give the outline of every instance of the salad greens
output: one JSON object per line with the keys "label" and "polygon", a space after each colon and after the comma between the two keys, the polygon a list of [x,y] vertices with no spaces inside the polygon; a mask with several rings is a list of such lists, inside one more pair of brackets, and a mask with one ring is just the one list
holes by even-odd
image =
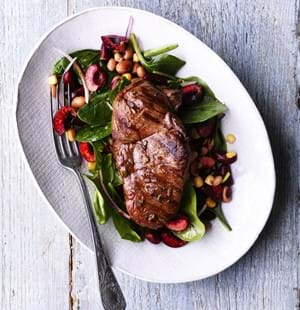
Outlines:
{"label": "salad greens", "polygon": [[190,222],[188,228],[183,231],[179,232],[173,232],[177,237],[185,241],[195,241],[200,239],[204,236],[205,232],[205,226],[200,220],[197,214],[197,200],[195,190],[191,183],[187,182],[185,186],[181,202],[182,206],[181,207],[181,211],[188,215]]}
{"label": "salad greens", "polygon": [[214,117],[227,111],[227,107],[215,98],[212,97],[207,95],[204,95],[204,96],[199,104],[191,105],[182,109],[180,109],[179,116],[185,125],[186,124],[191,124],[203,122]]}
{"label": "salad greens", "polygon": [[[113,209],[107,200],[110,196],[123,211],[125,209],[124,199],[117,188],[122,185],[122,179],[116,167],[111,153],[107,152],[112,131],[111,123],[113,106],[113,101],[121,90],[131,82],[123,76],[114,89],[110,89],[112,80],[117,73],[106,70],[106,63],[100,60],[99,50],[85,49],[70,53],[71,58],[76,58],[76,62],[84,73],[90,65],[97,64],[106,71],[106,83],[104,87],[90,94],[90,98],[86,104],[77,111],[77,117],[86,124],[78,130],[75,137],[78,142],[88,142],[92,145],[96,160],[96,169],[86,176],[94,185],[95,189],[93,204],[98,224],[104,224],[111,218],[121,238],[135,242],[143,241],[139,229],[134,223],[120,215],[117,208]],[[202,87],[204,95],[192,104],[186,105],[178,110],[178,116],[188,128],[223,114],[227,109],[226,105],[220,102],[216,97],[205,81],[198,77],[192,76],[185,78],[175,76],[186,62],[173,55],[166,53],[177,48],[179,44],[164,45],[158,48],[142,51],[135,35],[131,33],[130,42],[142,65],[147,72],[160,75],[165,77],[169,86],[175,88],[182,88],[194,82]],[[197,213],[197,195],[192,183],[186,182],[183,193],[180,210],[189,217],[189,225],[185,230],[172,233],[179,238],[189,242],[201,239],[205,233],[205,226]],[[227,151],[227,145],[220,126],[219,116],[214,136],[214,148],[218,151]],[[53,74],[60,76],[64,73],[70,62],[67,58],[63,57],[54,65]],[[232,230],[223,213],[220,202],[216,207],[210,209],[227,229]],[[104,185],[107,192],[103,191]]]}
{"label": "salad greens", "polygon": [[111,135],[112,130],[110,122],[103,126],[88,126],[81,129],[76,133],[76,140],[80,142],[94,142],[102,139],[110,135]]}
{"label": "salad greens", "polygon": [[[134,50],[138,56],[141,63],[147,71],[152,72],[161,72],[170,75],[175,75],[179,70],[186,62],[180,59],[175,56],[167,54],[163,54],[167,47],[162,47],[159,51],[158,49],[153,52],[148,51],[148,58],[145,57],[140,48],[137,42],[136,36],[131,32],[130,40]],[[149,54],[155,55],[157,56],[149,57]]]}
{"label": "salad greens", "polygon": [[[85,50],[81,50],[70,53],[71,58],[76,58],[76,60],[83,71],[87,71],[86,70],[90,65],[95,64],[100,62],[99,52],[98,50],[88,49],[83,49]],[[64,71],[67,67],[69,63],[69,59],[68,61],[66,57],[63,57],[54,65],[53,74],[60,75],[62,75]]]}

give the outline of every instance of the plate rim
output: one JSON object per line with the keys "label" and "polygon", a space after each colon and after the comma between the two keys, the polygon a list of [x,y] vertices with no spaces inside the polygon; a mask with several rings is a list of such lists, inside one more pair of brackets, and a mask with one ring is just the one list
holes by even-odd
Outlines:
{"label": "plate rim", "polygon": [[85,248],[91,253],[95,252],[85,244],[69,226],[68,226],[51,205],[43,191],[39,185],[32,171],[26,156],[19,132],[18,117],[18,109],[20,90],[20,85],[23,79],[24,74],[32,58],[41,45],[56,29],[69,21],[87,13],[94,11],[109,10],[119,10],[138,13],[136,14],[146,14],[151,16],[158,17],[165,22],[170,24],[174,27],[178,27],[187,35],[197,40],[202,44],[227,67],[232,78],[236,80],[240,85],[241,89],[248,99],[252,103],[251,107],[264,131],[268,145],[268,155],[271,161],[272,184],[270,184],[273,193],[270,192],[270,206],[260,229],[254,236],[249,244],[239,257],[235,259],[230,263],[223,266],[216,272],[211,272],[201,277],[197,276],[193,277],[176,279],[171,281],[148,278],[134,274],[118,266],[113,266],[111,262],[110,263],[112,268],[132,277],[149,282],[156,283],[163,283],[167,284],[176,283],[186,283],[199,280],[203,280],[218,274],[232,266],[238,261],[251,249],[266,225],[271,213],[273,207],[276,187],[276,176],[274,158],[268,132],[262,117],[253,100],[243,84],[230,67],[219,55],[201,40],[181,26],[170,20],[157,14],[141,9],[124,6],[98,6],[83,10],[75,14],[68,16],[53,26],[44,34],[40,38],[33,47],[26,58],[18,76],[15,86],[13,102],[14,106],[14,115],[15,119],[14,124],[14,129],[16,133],[18,144],[22,159],[36,189],[50,210],[54,213],[56,217],[66,230],[71,233],[74,238]]}

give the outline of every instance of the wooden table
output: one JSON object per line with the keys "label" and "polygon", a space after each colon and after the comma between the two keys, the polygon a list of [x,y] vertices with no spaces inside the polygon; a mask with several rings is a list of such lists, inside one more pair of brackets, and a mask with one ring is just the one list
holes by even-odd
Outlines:
{"label": "wooden table", "polygon": [[178,309],[182,310],[197,309],[284,309],[300,309],[300,258],[299,159],[299,116],[297,106],[299,98],[299,1],[293,0],[176,0],[138,0],[114,1],[46,0],[42,1],[2,0],[0,11],[0,131],[1,181],[0,192],[1,212],[0,221],[1,251],[0,262],[1,270],[0,309],[28,309],[32,310],[49,309],[101,309],[97,286],[93,256],[74,240],[49,210],[35,188],[21,159],[15,136],[13,96],[17,77],[28,54],[43,33],[67,16],[93,6],[120,5],[136,7],[154,12],[178,23],[201,39],[222,57],[231,67],[246,87],[264,118],[270,137],[275,158],[277,175],[277,189],[273,211],[265,229],[251,250],[235,265],[218,275],[202,281],[179,285],[166,285],[146,283],[119,273],[117,275],[128,302],[128,309]]}

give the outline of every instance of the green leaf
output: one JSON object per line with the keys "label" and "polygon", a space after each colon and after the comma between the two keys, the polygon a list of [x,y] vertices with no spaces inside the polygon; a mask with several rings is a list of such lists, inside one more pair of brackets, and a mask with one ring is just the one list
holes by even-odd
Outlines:
{"label": "green leaf", "polygon": [[187,106],[183,109],[180,109],[179,113],[179,117],[180,117],[184,124],[190,124],[203,122],[214,117],[227,111],[227,107],[218,100],[217,99],[207,95],[205,95],[201,101],[197,104]]}
{"label": "green leaf", "polygon": [[[103,94],[98,94],[100,95],[95,96],[89,103],[84,105],[83,107],[79,109],[77,114],[80,119],[84,122],[90,125],[97,125],[101,126],[105,125],[111,121],[112,111],[111,105],[110,104],[108,100],[103,100]],[[100,101],[96,101],[96,96],[98,100]],[[99,96],[100,98],[97,97]]]}
{"label": "green leaf", "polygon": [[102,153],[105,147],[108,142],[103,140],[98,140],[100,141],[93,142],[92,144],[95,156],[96,156],[96,170],[97,170],[101,169],[102,161],[103,154]]}
{"label": "green leaf", "polygon": [[129,82],[127,79],[123,78],[118,84],[114,90],[111,90],[97,94],[90,100],[88,104],[86,104],[81,108],[79,109],[77,114],[80,119],[84,122],[90,125],[95,125],[104,126],[111,121],[112,113],[112,105],[114,100],[117,95],[123,88],[129,84]]}
{"label": "green leaf", "polygon": [[189,216],[190,224],[187,229],[181,232],[173,232],[177,237],[183,240],[188,241],[195,241],[200,239],[204,236],[205,232],[205,226],[200,220],[197,214],[197,200],[195,191],[191,183],[187,182],[185,186],[181,202],[181,210]]}
{"label": "green leaf", "polygon": [[113,160],[112,154],[103,154],[102,159],[101,168],[103,179],[103,180],[105,184],[112,183],[113,186],[118,186],[122,184],[123,183],[118,171]]}
{"label": "green leaf", "polygon": [[228,231],[232,231],[232,229],[225,216],[222,209],[222,205],[220,203],[214,208],[210,209],[210,211],[214,213],[217,217],[218,219]]}
{"label": "green leaf", "polygon": [[98,189],[96,189],[94,195],[94,199],[93,204],[96,216],[97,222],[100,224],[105,224],[109,218],[110,216],[110,208],[109,206],[103,198],[101,194]]}
{"label": "green leaf", "polygon": [[137,232],[132,229],[130,221],[120,216],[115,210],[111,210],[113,222],[115,226],[115,227],[122,239],[123,239],[135,242],[140,242],[142,241],[140,236],[137,233]]}
{"label": "green leaf", "polygon": [[90,127],[92,126],[85,127],[79,130],[76,134],[76,140],[82,142],[94,142],[102,139],[110,135],[111,133],[111,125],[109,122],[107,125],[103,126],[96,126]]}
{"label": "green leaf", "polygon": [[180,59],[175,56],[167,54],[163,54],[152,58],[148,61],[146,62],[144,66],[147,71],[154,72],[154,71],[159,72],[165,73],[169,75],[175,75],[185,63],[186,62]]}
{"label": "green leaf", "polygon": [[227,151],[227,144],[225,138],[221,129],[221,125],[219,120],[218,122],[215,134],[214,141],[214,149],[218,151]]}
{"label": "green leaf", "polygon": [[136,37],[132,32],[130,38],[132,46],[137,54],[140,61],[143,66],[147,71],[151,72],[155,71],[164,73],[170,75],[175,75],[179,70],[185,63],[186,62],[172,55],[167,54],[163,54],[147,59],[144,56],[139,46],[138,45]]}
{"label": "green leaf", "polygon": [[176,49],[178,46],[178,44],[166,44],[168,45],[164,45],[157,48],[149,49],[143,52],[143,56],[146,58],[148,58],[162,54],[163,54],[172,50]]}
{"label": "green leaf", "polygon": [[[83,71],[86,71],[87,67],[92,64],[98,63],[100,62],[99,51],[97,50],[88,49],[84,49],[84,50],[75,51],[69,55],[73,58],[77,57],[76,61],[79,65]],[[67,66],[68,66],[69,62],[65,57],[63,57],[55,64],[53,70],[53,74],[60,75],[62,75]]]}
{"label": "green leaf", "polygon": [[181,78],[179,79],[183,82],[190,82],[194,81],[198,83],[201,87],[202,86],[205,92],[205,94],[214,98],[215,98],[215,96],[213,92],[205,81],[200,78],[196,76],[189,76],[191,77]]}

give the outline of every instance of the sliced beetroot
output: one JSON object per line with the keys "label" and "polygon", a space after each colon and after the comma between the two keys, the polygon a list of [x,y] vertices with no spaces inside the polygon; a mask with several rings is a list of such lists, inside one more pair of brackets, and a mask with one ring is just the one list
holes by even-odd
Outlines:
{"label": "sliced beetroot", "polygon": [[89,162],[95,162],[96,158],[91,144],[87,142],[80,142],[79,145],[79,150],[83,158]]}
{"label": "sliced beetroot", "polygon": [[191,85],[187,85],[182,88],[183,100],[183,104],[192,104],[197,103],[202,99],[203,95],[203,89],[200,85],[196,84],[189,84]]}
{"label": "sliced beetroot", "polygon": [[124,37],[125,36],[113,35],[107,35],[101,37],[104,47],[110,50],[121,52],[124,52],[126,49],[128,45],[128,38]]}
{"label": "sliced beetroot", "polygon": [[216,153],[215,151],[215,156],[216,160],[220,162],[221,163],[228,165],[234,163],[237,159],[237,155],[233,156],[234,157],[230,157],[226,156],[231,152],[221,151],[217,151]]}
{"label": "sliced beetroot", "polygon": [[93,64],[88,67],[85,75],[85,79],[87,87],[90,91],[94,92],[102,88],[105,84],[107,79],[107,75],[104,69],[100,68],[100,66],[96,64]]}
{"label": "sliced beetroot", "polygon": [[112,54],[111,50],[110,50],[102,43],[100,51],[100,60],[104,60],[105,61],[109,60]]}
{"label": "sliced beetroot", "polygon": [[212,135],[216,128],[216,120],[217,119],[213,118],[211,119],[210,119],[197,125],[197,132],[200,137],[205,138],[206,138]]}
{"label": "sliced beetroot", "polygon": [[180,232],[178,231],[183,231],[188,227],[189,223],[189,218],[184,214],[179,214],[173,219],[167,222],[165,226],[169,229],[173,231]]}
{"label": "sliced beetroot", "polygon": [[76,113],[75,109],[69,106],[65,106],[58,110],[55,115],[53,121],[53,126],[58,135],[62,135],[66,130],[70,128],[70,125],[72,121],[72,119],[76,117]]}
{"label": "sliced beetroot", "polygon": [[161,237],[163,242],[170,247],[175,248],[181,247],[187,244],[187,242],[183,240],[180,239],[174,235],[169,231],[166,230],[161,233]]}
{"label": "sliced beetroot", "polygon": [[161,242],[161,238],[159,232],[157,231],[147,229],[144,234],[145,238],[149,241],[154,244],[157,244]]}

